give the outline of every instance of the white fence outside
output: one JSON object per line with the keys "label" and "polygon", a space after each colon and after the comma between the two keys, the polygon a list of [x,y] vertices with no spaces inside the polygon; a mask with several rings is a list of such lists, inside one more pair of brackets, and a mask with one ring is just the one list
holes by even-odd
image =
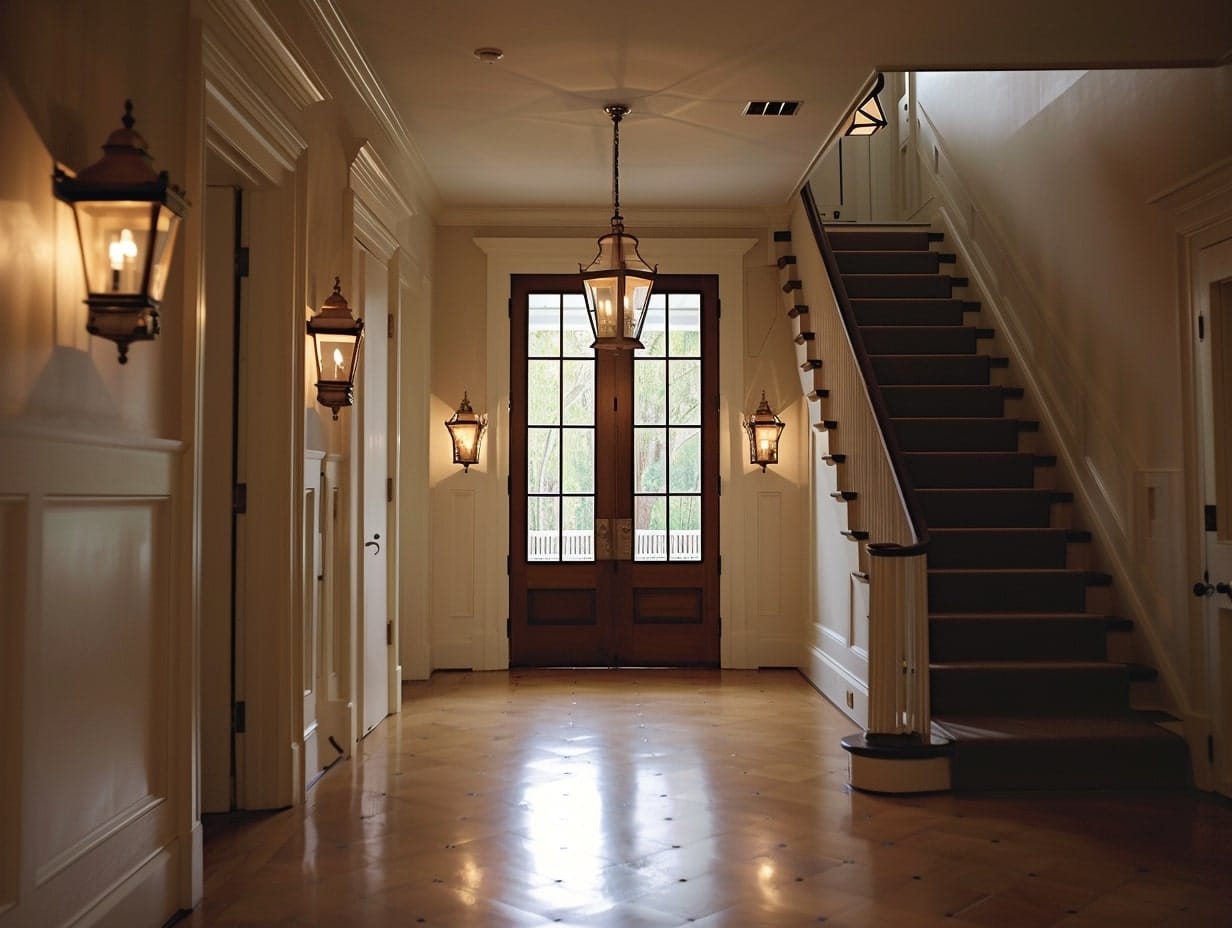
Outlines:
{"label": "white fence outside", "polygon": [[[594,561],[594,531],[533,531],[528,531],[527,548],[527,561]],[[634,561],[667,561],[669,552],[672,561],[701,561],[701,532],[694,530],[673,532],[638,530],[634,536]]]}

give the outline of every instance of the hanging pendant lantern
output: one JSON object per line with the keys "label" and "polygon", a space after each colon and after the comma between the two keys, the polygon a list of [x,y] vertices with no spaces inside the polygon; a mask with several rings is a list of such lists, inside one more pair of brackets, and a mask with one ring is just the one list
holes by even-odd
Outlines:
{"label": "hanging pendant lantern", "polygon": [[469,466],[478,463],[481,443],[487,420],[485,416],[475,414],[469,402],[468,395],[464,390],[464,396],[457,410],[445,424],[451,439],[453,454],[453,463],[463,465],[465,474],[469,472]]}
{"label": "hanging pendant lantern", "polygon": [[760,403],[753,416],[745,419],[743,424],[748,435],[750,450],[750,463],[760,465],[762,472],[766,471],[767,465],[778,463],[779,438],[786,425],[771,410],[763,390]]}
{"label": "hanging pendant lantern", "polygon": [[622,104],[611,104],[604,108],[613,121],[613,215],[611,221],[611,231],[598,239],[599,253],[588,267],[579,266],[585,293],[588,315],[595,338],[592,348],[600,350],[633,350],[643,348],[640,337],[658,266],[652,267],[639,255],[637,238],[625,232],[619,204],[619,124],[630,108]]}
{"label": "hanging pendant lantern", "polygon": [[354,319],[345,297],[340,293],[340,278],[336,276],[332,294],[324,302],[319,312],[306,322],[308,334],[313,337],[318,376],[316,386],[318,403],[332,409],[332,419],[338,420],[338,410],[353,403],[354,379],[359,360],[364,331],[363,319]]}
{"label": "hanging pendant lantern", "polygon": [[116,342],[121,365],[125,363],[130,342],[155,339],[160,330],[158,309],[163,297],[179,225],[188,205],[181,191],[171,185],[166,172],[155,173],[145,139],[133,129],[132,101],[127,99],[121,128],[113,131],[103,146],[103,158],[74,175],[57,166],[53,176],[53,194],[73,208],[87,288],[87,332]]}

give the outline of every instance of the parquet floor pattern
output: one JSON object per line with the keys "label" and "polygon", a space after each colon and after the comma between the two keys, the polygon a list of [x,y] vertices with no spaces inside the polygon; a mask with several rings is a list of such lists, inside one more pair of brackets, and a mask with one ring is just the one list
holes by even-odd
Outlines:
{"label": "parquet floor pattern", "polygon": [[1116,926],[1232,926],[1232,803],[1192,792],[877,796],[851,791],[839,738],[854,727],[793,671],[576,671],[441,674],[404,688],[403,710],[363,740],[356,758],[338,763],[313,786],[304,807],[207,825],[204,902],[181,926],[608,926],[612,928],[838,926],[1030,928]]}

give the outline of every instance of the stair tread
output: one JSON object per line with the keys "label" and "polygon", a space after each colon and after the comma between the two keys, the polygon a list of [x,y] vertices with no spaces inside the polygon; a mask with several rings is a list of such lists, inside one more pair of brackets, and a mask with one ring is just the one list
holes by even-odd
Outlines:
{"label": "stair tread", "polygon": [[992,622],[1018,620],[1037,621],[1118,621],[1121,617],[1106,613],[1086,612],[1002,612],[976,613],[953,612],[929,612],[929,621],[978,621],[987,620]]}
{"label": "stair tread", "polygon": [[1131,664],[1102,660],[967,660],[961,661],[930,663],[930,671],[961,670],[982,671],[994,671],[1000,674],[1016,671],[1028,672],[1053,671],[1124,673],[1129,671]]}
{"label": "stair tread", "polygon": [[1171,720],[1165,713],[1128,711],[1122,715],[1082,715],[1074,716],[966,715],[962,714],[934,716],[932,722],[942,728],[945,735],[954,740],[1006,740],[1044,742],[1136,739],[1176,740],[1178,736],[1159,723]]}

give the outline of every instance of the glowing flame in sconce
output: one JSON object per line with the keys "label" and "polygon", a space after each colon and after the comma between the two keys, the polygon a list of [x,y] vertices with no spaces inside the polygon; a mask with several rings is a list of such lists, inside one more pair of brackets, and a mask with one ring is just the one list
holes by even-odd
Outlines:
{"label": "glowing flame in sconce", "polygon": [[335,366],[335,374],[337,377],[344,365],[344,358],[339,348],[335,348],[333,352],[333,359]]}
{"label": "glowing flame in sconce", "polygon": [[111,242],[109,246],[109,253],[110,265],[113,270],[122,270],[125,259],[134,259],[137,255],[137,246],[130,229],[122,229],[119,238]]}

